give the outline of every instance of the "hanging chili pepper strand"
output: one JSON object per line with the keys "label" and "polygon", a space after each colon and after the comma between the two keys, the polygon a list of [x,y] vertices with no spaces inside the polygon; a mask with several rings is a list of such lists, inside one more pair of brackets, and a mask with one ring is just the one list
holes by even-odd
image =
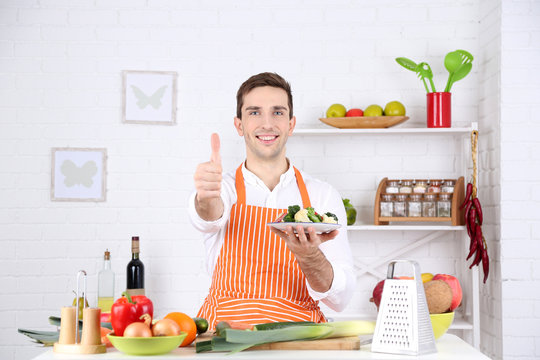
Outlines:
{"label": "hanging chili pepper strand", "polygon": [[478,266],[481,261],[484,274],[483,282],[486,283],[489,272],[489,258],[487,250],[487,243],[483,234],[481,227],[483,223],[483,213],[481,205],[477,195],[477,152],[478,130],[471,131],[471,151],[473,163],[473,170],[472,181],[467,184],[465,198],[459,209],[465,208],[464,216],[467,233],[470,239],[469,250],[466,260],[473,259],[469,267],[471,270],[473,266]]}

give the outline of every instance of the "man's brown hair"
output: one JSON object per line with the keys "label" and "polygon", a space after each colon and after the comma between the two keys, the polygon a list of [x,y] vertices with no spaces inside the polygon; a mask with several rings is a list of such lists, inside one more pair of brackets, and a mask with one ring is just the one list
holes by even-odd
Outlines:
{"label": "man's brown hair", "polygon": [[289,114],[290,120],[293,116],[293,103],[291,90],[290,85],[286,80],[276,73],[265,72],[252,76],[241,85],[237,93],[237,117],[241,119],[241,111],[244,101],[244,96],[252,90],[258,87],[269,86],[282,89],[287,93],[288,99]]}

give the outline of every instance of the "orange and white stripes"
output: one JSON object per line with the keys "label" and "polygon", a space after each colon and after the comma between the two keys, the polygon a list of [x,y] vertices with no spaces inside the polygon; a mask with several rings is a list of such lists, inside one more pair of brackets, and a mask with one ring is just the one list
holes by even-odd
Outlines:
{"label": "orange and white stripes", "polygon": [[[223,245],[214,270],[210,292],[199,312],[198,316],[206,318],[212,330],[218,322],[223,320],[240,321],[253,324],[278,321],[310,321],[319,322],[326,321],[316,302],[312,299],[307,290],[305,277],[294,256],[287,247],[284,241],[271,232],[266,224],[273,221],[286,210],[246,205],[243,177],[240,166],[236,174],[236,183],[238,202],[232,207]],[[297,181],[305,207],[310,206],[306,188],[300,173],[295,169]]]}

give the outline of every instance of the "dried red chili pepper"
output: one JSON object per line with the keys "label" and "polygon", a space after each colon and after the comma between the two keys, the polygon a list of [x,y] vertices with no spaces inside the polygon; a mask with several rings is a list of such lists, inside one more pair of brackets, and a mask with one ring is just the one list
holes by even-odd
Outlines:
{"label": "dried red chili pepper", "polygon": [[476,252],[478,244],[478,243],[476,240],[471,242],[470,250],[468,256],[467,255],[466,260],[470,260],[468,259]]}
{"label": "dried red chili pepper", "polygon": [[470,198],[472,194],[473,187],[472,183],[468,183],[466,188],[466,192],[464,200],[460,207],[460,209],[463,209],[466,205],[469,200],[470,202]]}
{"label": "dried red chili pepper", "polygon": [[476,236],[477,246],[476,255],[474,260],[469,267],[469,269],[472,269],[473,266],[477,266],[480,262],[482,258],[482,251],[483,247],[482,236],[479,232]]}
{"label": "dried red chili pepper", "polygon": [[472,201],[475,208],[477,209],[478,221],[478,222],[481,226],[483,222],[483,213],[482,208],[479,201],[478,197],[477,197],[472,200]]}
{"label": "dried red chili pepper", "polygon": [[471,230],[472,230],[469,223],[469,213],[472,206],[472,202],[470,202],[467,206],[465,211],[464,214],[464,218],[467,231],[468,234],[471,239],[475,237],[471,235]]}
{"label": "dried red chili pepper", "polygon": [[482,252],[482,262],[483,270],[484,274],[483,283],[486,283],[488,277],[489,271],[489,257],[487,251],[487,247],[483,247]]}
{"label": "dried red chili pepper", "polygon": [[471,238],[474,239],[476,239],[476,234],[477,230],[476,223],[476,210],[473,206],[471,210],[469,213],[468,218],[467,218],[471,234]]}

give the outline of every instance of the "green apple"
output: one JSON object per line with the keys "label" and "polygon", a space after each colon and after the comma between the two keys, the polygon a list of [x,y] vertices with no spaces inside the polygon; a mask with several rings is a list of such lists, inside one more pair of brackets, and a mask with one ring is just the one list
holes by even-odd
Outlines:
{"label": "green apple", "polygon": [[373,104],[374,105],[369,105],[364,111],[364,116],[369,117],[382,116],[383,114],[383,110],[381,106]]}
{"label": "green apple", "polygon": [[345,107],[341,104],[333,104],[328,108],[326,112],[326,116],[327,118],[336,117],[345,117],[347,111]]}
{"label": "green apple", "polygon": [[407,113],[406,112],[404,105],[398,101],[392,101],[388,103],[387,103],[384,109],[384,114],[387,116],[403,116]]}

